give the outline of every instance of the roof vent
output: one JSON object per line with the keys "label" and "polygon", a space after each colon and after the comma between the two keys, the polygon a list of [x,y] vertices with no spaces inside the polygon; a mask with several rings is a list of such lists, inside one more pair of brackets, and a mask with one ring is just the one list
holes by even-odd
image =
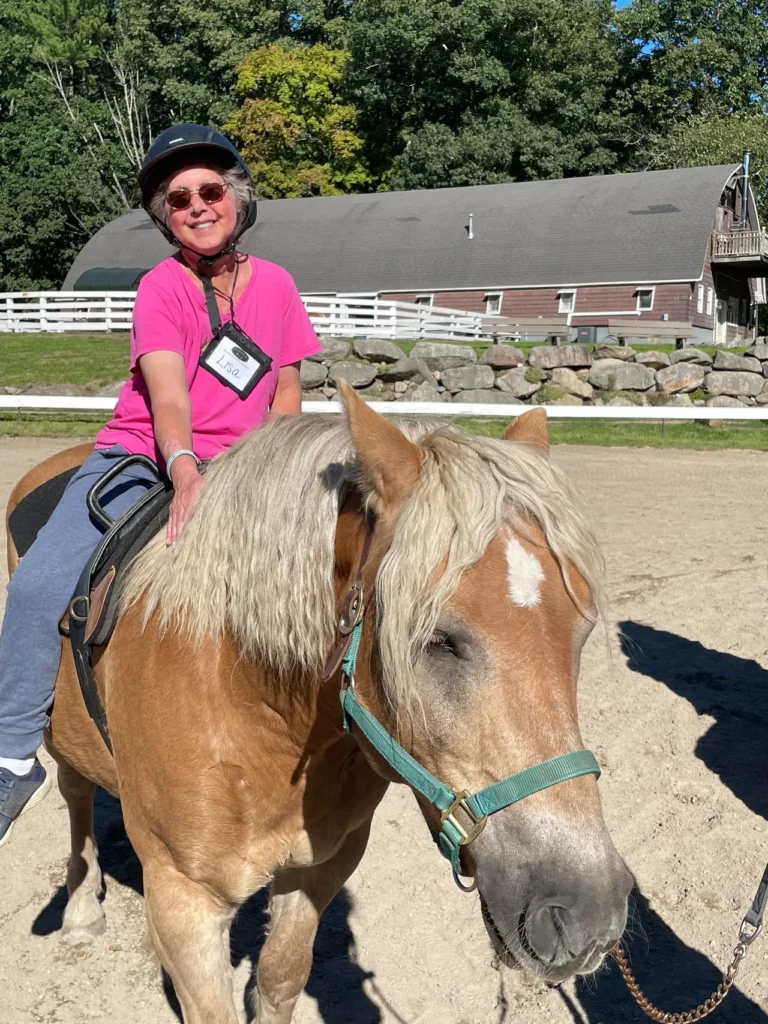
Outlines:
{"label": "roof vent", "polygon": [[468,216],[468,223],[466,227],[468,239],[472,240],[474,236],[473,227],[473,215],[471,212]]}

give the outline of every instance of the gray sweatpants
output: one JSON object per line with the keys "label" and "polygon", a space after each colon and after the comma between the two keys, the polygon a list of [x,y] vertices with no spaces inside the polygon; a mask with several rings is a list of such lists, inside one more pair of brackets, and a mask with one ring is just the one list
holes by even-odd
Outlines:
{"label": "gray sweatpants", "polygon": [[[61,641],[58,626],[84,567],[104,533],[103,528],[92,519],[86,506],[86,496],[93,484],[120,458],[128,454],[120,445],[93,453],[70,481],[54,513],[23,558],[7,588],[7,601],[0,639],[0,756],[20,759],[32,756],[41,743],[48,720],[61,654]],[[131,466],[110,484],[101,499],[102,507],[116,519],[155,482],[143,466]]]}

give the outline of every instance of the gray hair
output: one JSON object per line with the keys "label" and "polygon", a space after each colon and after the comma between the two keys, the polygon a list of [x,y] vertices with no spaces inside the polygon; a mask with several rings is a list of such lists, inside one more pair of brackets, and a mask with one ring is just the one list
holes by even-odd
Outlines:
{"label": "gray hair", "polygon": [[[230,169],[210,168],[219,174],[223,182],[234,198],[238,216],[238,228],[244,219],[252,192],[252,188],[245,173],[241,167],[236,165]],[[154,193],[149,204],[149,211],[151,215],[167,226],[166,212],[166,200],[169,190],[169,182],[178,171],[173,172],[160,185]]]}

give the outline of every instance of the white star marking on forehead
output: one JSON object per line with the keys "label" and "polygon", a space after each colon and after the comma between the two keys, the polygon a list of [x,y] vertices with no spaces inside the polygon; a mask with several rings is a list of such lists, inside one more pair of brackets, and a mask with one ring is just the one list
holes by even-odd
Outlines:
{"label": "white star marking on forehead", "polygon": [[521,607],[530,609],[538,605],[541,599],[540,586],[545,578],[545,574],[538,559],[521,545],[515,537],[508,540],[506,553],[508,566],[507,575],[508,591],[513,602]]}

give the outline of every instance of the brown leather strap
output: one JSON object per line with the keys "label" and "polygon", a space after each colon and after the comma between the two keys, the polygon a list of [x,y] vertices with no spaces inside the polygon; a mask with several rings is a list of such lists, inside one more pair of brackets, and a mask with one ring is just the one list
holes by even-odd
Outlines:
{"label": "brown leather strap", "polygon": [[[370,553],[375,525],[375,521],[373,516],[369,511],[366,516],[366,533],[354,581],[346,591],[342,603],[343,614],[354,601],[357,622],[362,618],[364,610],[364,594],[362,580],[362,573]],[[350,629],[342,634],[331,652],[324,668],[322,676],[323,681],[328,681],[338,670],[352,640],[352,630]],[[343,511],[351,495],[344,501]]]}

